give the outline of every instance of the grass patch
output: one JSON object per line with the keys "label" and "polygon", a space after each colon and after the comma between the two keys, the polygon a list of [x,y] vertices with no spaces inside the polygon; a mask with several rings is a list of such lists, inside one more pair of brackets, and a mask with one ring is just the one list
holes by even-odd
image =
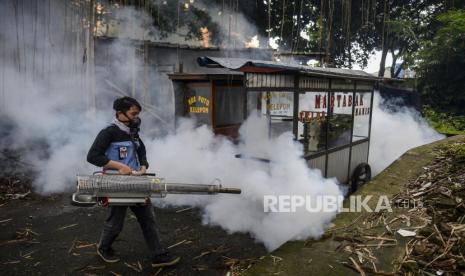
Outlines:
{"label": "grass patch", "polygon": [[452,115],[442,112],[437,111],[429,106],[423,106],[423,115],[428,121],[434,129],[440,133],[448,135],[452,135],[465,134],[465,116],[461,115]]}

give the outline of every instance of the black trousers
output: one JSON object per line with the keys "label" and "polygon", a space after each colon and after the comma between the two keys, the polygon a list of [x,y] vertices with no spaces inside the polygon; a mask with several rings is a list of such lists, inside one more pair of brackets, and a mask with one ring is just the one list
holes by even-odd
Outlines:
{"label": "black trousers", "polygon": [[[146,206],[130,206],[130,208],[136,217],[143,233],[147,245],[150,251],[152,258],[158,255],[166,252],[160,242],[158,229],[155,218],[153,206],[150,204]],[[114,241],[123,229],[127,206],[112,206],[110,209],[110,213],[105,222],[99,243],[99,247],[103,250],[109,250]]]}

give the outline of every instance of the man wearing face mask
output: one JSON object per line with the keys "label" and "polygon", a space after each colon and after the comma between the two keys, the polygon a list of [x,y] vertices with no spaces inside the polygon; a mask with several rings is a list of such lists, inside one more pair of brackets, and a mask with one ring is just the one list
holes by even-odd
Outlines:
{"label": "man wearing face mask", "polygon": [[[111,124],[98,134],[87,155],[87,161],[106,170],[117,170],[119,174],[123,174],[127,175],[135,173],[140,174],[144,174],[148,166],[145,147],[138,133],[141,122],[139,115],[142,109],[140,104],[135,99],[128,97],[123,97],[115,100],[113,104],[116,115]],[[130,206],[131,211],[135,214],[140,225],[146,242],[151,254],[152,262],[153,267],[167,266],[176,264],[180,258],[171,255],[161,246],[152,204],[144,206]],[[123,227],[127,206],[111,206],[108,218],[106,219],[97,250],[98,255],[106,262],[112,263],[120,261],[111,246],[114,241],[121,231]]]}

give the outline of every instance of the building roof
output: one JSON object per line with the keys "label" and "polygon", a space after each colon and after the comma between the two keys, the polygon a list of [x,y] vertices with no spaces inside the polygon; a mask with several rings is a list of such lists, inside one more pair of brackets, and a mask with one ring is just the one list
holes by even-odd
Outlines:
{"label": "building roof", "polygon": [[135,45],[143,45],[144,43],[151,47],[162,48],[169,48],[182,49],[204,51],[208,50],[213,51],[226,51],[249,52],[269,52],[271,53],[277,51],[273,49],[263,48],[230,48],[226,47],[214,46],[205,47],[198,45],[188,44],[187,42],[183,44],[181,43],[176,43],[163,41],[140,40],[128,38],[123,38],[107,36],[96,36],[95,39],[98,42],[109,42],[118,41],[122,42],[131,43]]}
{"label": "building roof", "polygon": [[334,68],[329,68],[313,67],[295,64],[261,60],[252,60],[240,58],[229,58],[207,57],[199,57],[197,60],[200,66],[211,67],[215,68],[222,67],[232,70],[253,73],[273,73],[290,71],[293,72],[299,72],[305,74],[317,76],[354,79],[377,81],[379,78],[361,70],[357,70]]}
{"label": "building roof", "polygon": [[222,73],[207,74],[197,73],[199,74],[191,73],[181,73],[177,72],[169,74],[168,73],[168,77],[172,80],[179,81],[187,81],[196,80],[194,81],[203,80],[242,80],[243,78],[243,74],[239,72],[229,71],[228,72]]}

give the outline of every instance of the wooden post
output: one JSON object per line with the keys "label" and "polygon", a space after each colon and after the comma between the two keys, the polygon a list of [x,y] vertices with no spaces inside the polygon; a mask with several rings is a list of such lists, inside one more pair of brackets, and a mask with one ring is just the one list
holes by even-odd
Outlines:
{"label": "wooden post", "polygon": [[88,16],[89,22],[87,37],[87,59],[86,74],[86,78],[88,93],[88,98],[89,110],[92,115],[94,115],[96,110],[96,98],[95,75],[94,50],[94,38],[95,16],[95,0],[90,0],[89,12]]}

